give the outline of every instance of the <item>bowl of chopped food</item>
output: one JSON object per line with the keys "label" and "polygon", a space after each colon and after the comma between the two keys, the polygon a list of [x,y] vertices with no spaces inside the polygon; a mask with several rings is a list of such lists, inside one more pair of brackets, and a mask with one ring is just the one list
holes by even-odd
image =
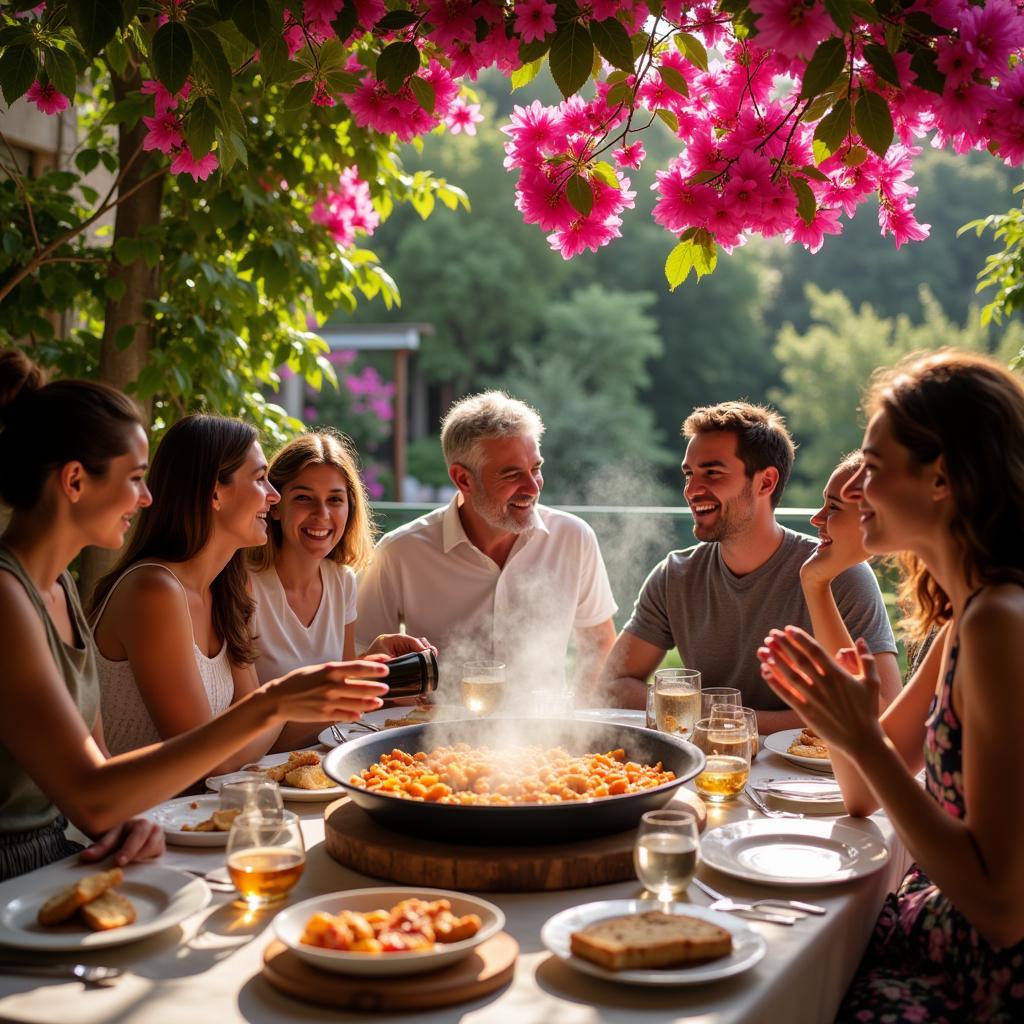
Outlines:
{"label": "bowl of chopped food", "polygon": [[498,906],[477,897],[445,890],[401,887],[385,887],[353,890],[314,897],[281,911],[272,921],[276,937],[305,962],[329,972],[364,976],[409,975],[441,969],[472,955],[475,949],[502,930],[506,919]]}
{"label": "bowl of chopped food", "polygon": [[483,845],[543,845],[622,832],[635,826],[644,812],[662,807],[682,784],[702,771],[705,756],[691,742],[643,728],[597,721],[494,718],[413,725],[350,741],[326,754],[322,769],[345,790],[355,803],[386,827],[410,834]]}

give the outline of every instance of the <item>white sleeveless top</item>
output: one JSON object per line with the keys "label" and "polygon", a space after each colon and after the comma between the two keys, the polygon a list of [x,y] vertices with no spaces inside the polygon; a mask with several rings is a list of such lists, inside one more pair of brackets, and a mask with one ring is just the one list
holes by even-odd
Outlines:
{"label": "white sleeveless top", "polygon": [[260,683],[277,678],[299,667],[343,659],[345,628],[357,615],[355,574],[350,567],[325,559],[319,563],[323,592],[320,604],[310,624],[305,626],[290,607],[275,567],[250,575],[252,594],[256,602],[253,624],[254,642],[261,654],[255,664]]}
{"label": "white sleeveless top", "polygon": [[[101,709],[105,742],[110,752],[115,755],[159,742],[163,739],[151,717],[138,688],[130,663],[127,659],[118,661],[109,660],[97,649],[96,655],[101,697]],[[208,657],[195,642],[193,630],[193,652],[213,718],[231,705],[234,695],[234,685],[226,641],[216,656]],[[157,566],[171,575],[185,594],[185,589],[174,573],[164,565],[144,562],[132,565],[120,576],[108,592],[93,620],[93,630],[97,626],[112,594],[123,579],[134,570],[143,566]]]}

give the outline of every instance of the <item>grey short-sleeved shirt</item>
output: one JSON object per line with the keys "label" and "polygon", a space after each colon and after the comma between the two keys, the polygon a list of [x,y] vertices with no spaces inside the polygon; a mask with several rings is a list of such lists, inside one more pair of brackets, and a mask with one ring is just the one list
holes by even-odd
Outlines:
{"label": "grey short-sleeved shirt", "polygon": [[[799,570],[817,544],[809,537],[785,528],[783,542],[770,559],[754,571],[741,577],[733,574],[722,559],[718,543],[702,543],[688,549],[672,552],[649,573],[624,630],[666,651],[676,646],[685,665],[702,671],[702,687],[726,686],[739,688],[745,705],[760,710],[786,710],[786,706],[762,681],[755,652],[771,629],[793,624],[811,631],[810,617],[800,585]],[[838,608],[853,639],[863,637],[873,653],[897,651],[878,583],[868,565],[863,562],[842,573],[831,584]]]}

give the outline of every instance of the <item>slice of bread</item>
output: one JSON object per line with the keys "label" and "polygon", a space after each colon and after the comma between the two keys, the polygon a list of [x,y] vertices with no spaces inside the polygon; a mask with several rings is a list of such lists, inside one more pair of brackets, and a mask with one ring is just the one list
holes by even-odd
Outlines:
{"label": "slice of bread", "polygon": [[125,926],[136,921],[136,910],[130,900],[113,889],[109,889],[81,908],[81,914],[89,927],[95,931],[103,931]]}
{"label": "slice of bread", "polygon": [[123,881],[123,871],[119,867],[107,871],[87,875],[71,886],[63,889],[44,903],[38,912],[37,919],[40,925],[50,926],[62,923],[67,920],[84,905],[94,900],[107,890]]}
{"label": "slice of bread", "polygon": [[591,961],[609,970],[661,968],[714,960],[728,955],[732,949],[732,939],[729,931],[702,919],[656,911],[601,920],[571,935],[571,950],[573,954]]}

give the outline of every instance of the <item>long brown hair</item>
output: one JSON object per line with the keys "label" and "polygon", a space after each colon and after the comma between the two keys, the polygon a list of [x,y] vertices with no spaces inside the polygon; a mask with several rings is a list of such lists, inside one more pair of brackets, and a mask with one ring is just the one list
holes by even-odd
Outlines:
{"label": "long brown hair", "polygon": [[[977,584],[1011,581],[1024,582],[1024,381],[990,357],[953,349],[944,349],[935,353],[912,355],[892,369],[876,374],[864,403],[869,416],[882,409],[887,413],[894,438],[909,451],[913,462],[923,466],[943,457],[953,500],[953,515],[949,529],[961,547],[962,569],[967,579]],[[919,639],[952,616],[950,598],[919,558],[906,552],[895,559],[903,575],[899,593],[907,615],[905,627],[910,635]]]}
{"label": "long brown hair", "polygon": [[[323,429],[307,433],[291,441],[276,453],[269,465],[268,477],[272,485],[283,495],[285,487],[309,466],[329,466],[338,471],[346,481],[349,504],[348,519],[342,537],[326,557],[338,563],[348,565],[357,571],[368,566],[372,553],[376,530],[365,489],[358,471],[358,457],[352,440],[338,431]],[[256,571],[262,571],[272,566],[283,542],[281,524],[271,516],[268,521],[269,536],[267,545],[247,549],[249,565]]]}
{"label": "long brown hair", "polygon": [[[180,563],[195,557],[209,541],[213,528],[213,493],[218,485],[226,485],[243,464],[258,435],[253,426],[237,420],[196,413],[179,420],[166,433],[155,454],[147,481],[154,503],[140,512],[137,525],[115,567],[98,582],[90,601],[90,614],[95,613],[121,574],[134,563],[149,559]],[[227,643],[230,660],[239,666],[253,662],[256,654],[249,628],[255,604],[248,593],[244,551],[238,550],[210,586],[213,598],[212,616],[214,627]]]}

